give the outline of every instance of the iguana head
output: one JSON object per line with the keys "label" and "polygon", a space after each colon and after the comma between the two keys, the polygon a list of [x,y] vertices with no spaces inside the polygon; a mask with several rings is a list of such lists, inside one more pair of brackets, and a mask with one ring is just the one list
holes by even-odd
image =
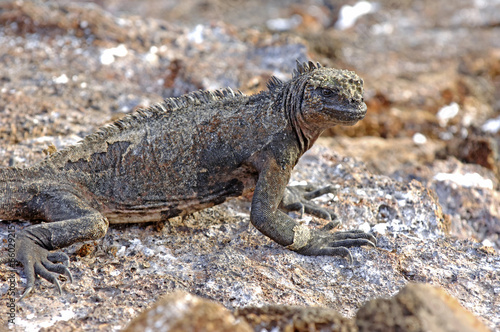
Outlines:
{"label": "iguana head", "polygon": [[297,70],[295,75],[304,75],[305,83],[300,112],[303,120],[307,122],[309,126],[330,127],[337,124],[346,125],[352,125],[364,118],[367,108],[363,100],[363,80],[352,71],[321,67],[310,62],[298,66]]}
{"label": "iguana head", "polygon": [[321,67],[323,66],[309,62],[304,64],[299,63],[291,81],[285,83],[274,77],[269,81],[268,86],[271,93],[277,93],[282,95],[276,100],[282,100],[284,109],[296,132],[302,152],[309,149],[322,131],[337,124],[346,125],[353,125],[365,117],[367,107],[363,100],[363,80],[351,71]]}

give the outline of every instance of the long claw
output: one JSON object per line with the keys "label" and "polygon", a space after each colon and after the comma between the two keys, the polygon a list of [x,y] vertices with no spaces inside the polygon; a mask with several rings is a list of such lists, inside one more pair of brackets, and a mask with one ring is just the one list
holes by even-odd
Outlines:
{"label": "long claw", "polygon": [[353,263],[353,258],[351,253],[349,251],[349,255],[346,257],[345,257],[347,260],[349,265],[352,265]]}
{"label": "long claw", "polygon": [[58,280],[56,279],[55,278],[54,283],[56,286],[60,295],[62,295],[62,289]]}
{"label": "long claw", "polygon": [[27,281],[26,289],[21,297],[18,301],[20,301],[27,297],[30,294],[34,287],[35,279],[35,269],[33,265],[27,265],[29,266],[25,268],[25,273]]}
{"label": "long claw", "polygon": [[71,284],[72,282],[73,284],[73,278],[72,274],[69,269],[68,270],[65,266],[64,276],[65,274],[69,279]]}
{"label": "long claw", "polygon": [[316,198],[328,193],[336,193],[337,191],[336,189],[329,185],[330,186],[323,187],[310,192],[304,193],[304,195],[303,195],[305,199],[310,200],[314,198]]}
{"label": "long claw", "polygon": [[374,246],[374,244],[370,241],[366,239],[347,239],[343,240],[335,240],[329,244],[332,247],[348,247],[361,246],[365,245]]}
{"label": "long claw", "polygon": [[21,301],[28,296],[31,292],[33,288],[33,286],[27,286],[23,294],[18,301],[19,302]]}

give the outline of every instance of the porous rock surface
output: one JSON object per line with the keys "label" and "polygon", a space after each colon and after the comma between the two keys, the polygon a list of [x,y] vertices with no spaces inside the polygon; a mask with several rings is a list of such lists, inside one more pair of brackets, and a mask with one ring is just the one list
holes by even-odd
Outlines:
{"label": "porous rock surface", "polygon": [[250,306],[236,309],[233,316],[222,306],[181,291],[177,291],[162,298],[132,321],[125,331],[128,332],[151,331],[213,331],[216,324],[217,330],[250,331],[250,327],[255,331],[283,331],[308,332],[312,331],[333,332],[378,331],[422,332],[426,331],[473,332],[488,331],[485,325],[476,317],[464,308],[441,288],[426,284],[410,283],[394,296],[387,299],[377,299],[369,301],[360,308],[355,317],[351,319],[344,317],[334,310],[326,307],[278,305]]}
{"label": "porous rock surface", "polygon": [[[118,331],[162,296],[179,289],[217,302],[232,311],[250,306],[279,305],[326,308],[351,319],[368,300],[393,296],[411,281],[440,286],[492,330],[500,330],[500,258],[498,254],[499,192],[495,143],[499,135],[494,126],[499,107],[498,32],[497,1],[472,5],[464,0],[451,7],[446,1],[405,2],[395,6],[383,0],[378,11],[361,18],[354,28],[340,32],[303,6],[284,6],[279,15],[300,14],[304,21],[289,35],[252,28],[243,29],[216,21],[199,25],[178,25],[166,16],[160,19],[106,12],[94,4],[30,1],[8,1],[0,3],[0,59],[0,166],[30,166],[51,151],[77,142],[85,135],[135,109],[190,90],[232,87],[250,93],[263,89],[271,74],[286,79],[294,67],[296,58],[302,61],[311,56],[327,65],[356,70],[365,80],[368,116],[358,127],[336,128],[331,134],[374,137],[325,139],[304,156],[293,174],[292,182],[336,186],[337,193],[316,199],[318,203],[335,211],[342,223],[341,229],[360,229],[373,232],[378,238],[378,248],[352,248],[353,265],[338,257],[304,257],[282,248],[258,232],[249,222],[249,196],[234,200],[220,206],[165,224],[112,226],[103,240],[68,247],[74,283],[63,282],[63,295],[59,295],[51,284],[41,280],[30,298],[16,304],[16,324],[10,328],[21,331]],[[491,144],[484,148],[487,164],[470,154],[463,156],[454,147],[482,140],[466,135],[474,129]],[[2,301],[7,299],[9,269],[3,266],[0,270],[0,292]],[[320,228],[326,221],[305,215],[302,222]],[[320,10],[334,17],[339,7],[325,4]],[[1,240],[7,239],[9,222],[0,222]],[[21,273],[16,291],[21,294],[26,281]],[[6,319],[6,308],[0,315],[2,328]],[[448,40],[464,41],[448,48]],[[477,62],[476,49],[486,56]],[[408,40],[408,32],[419,38]]]}

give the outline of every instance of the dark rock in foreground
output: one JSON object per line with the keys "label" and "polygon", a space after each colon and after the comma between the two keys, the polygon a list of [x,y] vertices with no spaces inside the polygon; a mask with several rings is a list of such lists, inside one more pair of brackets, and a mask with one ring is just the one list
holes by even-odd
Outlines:
{"label": "dark rock in foreground", "polygon": [[478,319],[460,305],[457,300],[450,296],[441,288],[431,286],[427,284],[409,284],[395,296],[389,299],[378,299],[370,301],[359,310],[356,316],[356,323],[360,332],[375,332],[379,331],[390,332],[394,331],[407,332],[431,331],[450,332],[473,332],[490,331]]}
{"label": "dark rock in foreground", "polygon": [[173,332],[178,331],[251,331],[284,331],[309,332],[313,331],[332,332],[393,332],[484,332],[489,331],[481,322],[441,288],[425,284],[412,284],[408,285],[392,298],[372,300],[363,305],[353,319],[346,318],[333,309],[318,307],[275,305],[245,307],[236,309],[233,316],[220,305],[184,292],[177,291],[164,297],[133,320],[124,332],[155,331]]}
{"label": "dark rock in foreground", "polygon": [[236,318],[226,309],[220,304],[180,291],[177,291],[163,297],[150,308],[146,310],[133,320],[123,332],[187,332],[191,331],[206,332],[249,332],[253,330],[243,321]]}

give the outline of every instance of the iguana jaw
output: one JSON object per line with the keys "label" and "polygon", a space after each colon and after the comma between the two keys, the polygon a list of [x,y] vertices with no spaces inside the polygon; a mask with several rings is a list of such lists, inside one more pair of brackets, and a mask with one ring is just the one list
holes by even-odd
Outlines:
{"label": "iguana jaw", "polygon": [[355,124],[364,118],[367,112],[367,107],[365,103],[362,103],[353,108],[350,106],[346,107],[342,106],[333,108],[329,113],[333,121],[332,126],[337,124],[342,125],[346,125],[350,126]]}

